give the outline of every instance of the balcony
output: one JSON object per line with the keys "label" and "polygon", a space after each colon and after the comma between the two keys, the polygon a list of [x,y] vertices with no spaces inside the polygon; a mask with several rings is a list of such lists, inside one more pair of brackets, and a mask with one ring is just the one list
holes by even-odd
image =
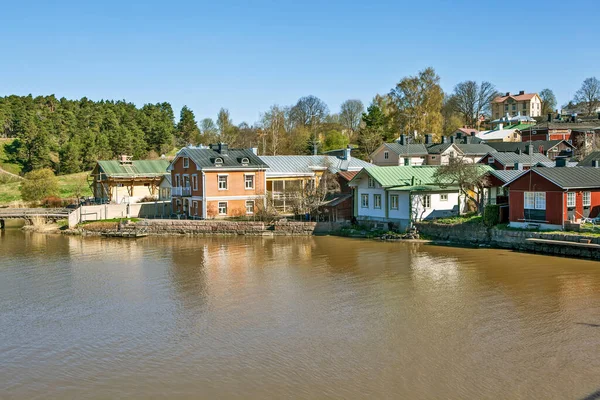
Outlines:
{"label": "balcony", "polygon": [[175,197],[188,197],[192,195],[191,192],[191,187],[173,187],[172,190],[172,196]]}

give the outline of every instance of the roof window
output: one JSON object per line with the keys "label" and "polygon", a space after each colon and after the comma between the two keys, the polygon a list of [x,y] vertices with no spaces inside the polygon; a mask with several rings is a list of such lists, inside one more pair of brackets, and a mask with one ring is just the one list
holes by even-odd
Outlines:
{"label": "roof window", "polygon": [[222,166],[223,163],[223,159],[221,157],[217,157],[214,162],[215,166]]}

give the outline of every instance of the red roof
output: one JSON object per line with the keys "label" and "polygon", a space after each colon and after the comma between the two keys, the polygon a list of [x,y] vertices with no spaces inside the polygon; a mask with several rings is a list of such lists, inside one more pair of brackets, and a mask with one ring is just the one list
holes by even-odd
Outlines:
{"label": "red roof", "polygon": [[510,97],[516,100],[517,101],[523,101],[530,100],[538,94],[536,93],[528,93],[530,94],[514,95],[506,96],[502,96],[496,97],[493,101],[492,99],[492,103],[501,103],[508,99]]}
{"label": "red roof", "polygon": [[469,135],[473,132],[475,132],[475,134],[479,133],[476,129],[470,128],[458,128],[457,131],[460,131],[468,135]]}
{"label": "red roof", "polygon": [[350,181],[353,177],[361,171],[339,171],[338,173],[340,176],[348,181]]}

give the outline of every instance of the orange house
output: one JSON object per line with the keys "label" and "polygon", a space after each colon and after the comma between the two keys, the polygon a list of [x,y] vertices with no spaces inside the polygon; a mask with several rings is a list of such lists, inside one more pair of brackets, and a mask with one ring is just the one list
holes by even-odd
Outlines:
{"label": "orange house", "polygon": [[259,207],[264,206],[266,199],[266,176],[265,172],[268,167],[251,149],[229,149],[225,143],[206,147],[186,147],[181,149],[169,167],[172,183],[172,204],[174,213],[200,219],[213,218],[220,218],[255,215]]}

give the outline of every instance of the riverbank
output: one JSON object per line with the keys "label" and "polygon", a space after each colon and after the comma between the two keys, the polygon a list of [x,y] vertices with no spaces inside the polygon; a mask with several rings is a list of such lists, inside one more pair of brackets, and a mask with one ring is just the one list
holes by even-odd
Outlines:
{"label": "riverbank", "polygon": [[[286,221],[286,220],[269,223],[257,221],[234,221],[212,220],[143,220],[135,222],[130,222],[126,225],[126,229],[136,229],[153,236],[175,236],[198,235],[234,235],[257,236],[308,236],[318,234],[327,234],[339,228],[340,224],[332,223]],[[99,221],[80,225],[76,228],[64,230],[65,234],[88,236],[98,236],[118,228],[119,223]]]}
{"label": "riverbank", "polygon": [[440,244],[493,247],[540,254],[600,260],[600,235],[585,235],[572,232],[546,232],[511,229],[504,227],[487,227],[480,223],[442,224],[431,222],[421,222],[416,224],[420,233],[430,239],[436,241]]}

